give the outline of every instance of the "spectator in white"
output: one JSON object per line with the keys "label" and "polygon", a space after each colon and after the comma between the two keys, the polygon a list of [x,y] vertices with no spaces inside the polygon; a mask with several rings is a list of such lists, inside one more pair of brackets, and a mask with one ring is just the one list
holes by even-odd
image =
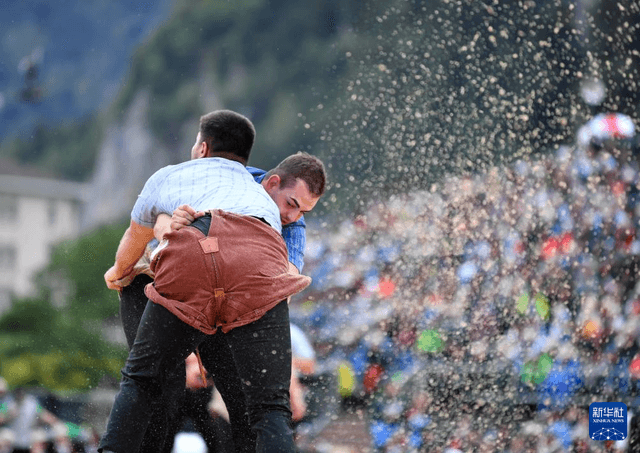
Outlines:
{"label": "spectator in white", "polygon": [[309,376],[315,372],[316,360],[315,352],[310,341],[301,328],[292,323],[290,324],[292,348],[292,373],[290,391],[292,418],[294,422],[300,421],[306,414],[307,408],[305,396],[306,392],[299,379],[300,375]]}
{"label": "spectator in white", "polygon": [[47,453],[49,447],[49,443],[48,434],[45,430],[41,428],[37,428],[31,432],[31,438],[30,436],[31,446],[30,453]]}
{"label": "spectator in white", "polygon": [[13,445],[15,437],[13,433],[10,429],[6,428],[0,428],[0,453],[11,453],[13,450]]}
{"label": "spectator in white", "polygon": [[207,446],[205,442],[199,434],[190,432],[181,432],[176,436],[172,453],[207,453]]}
{"label": "spectator in white", "polygon": [[67,425],[64,423],[58,423],[54,425],[52,430],[53,438],[52,440],[56,453],[72,453],[73,449],[72,441],[69,436],[69,431]]}
{"label": "spectator in white", "polygon": [[41,406],[35,396],[26,392],[24,388],[19,387],[14,390],[14,401],[9,405],[8,410],[9,427],[15,436],[14,447],[13,453],[30,453],[32,445],[32,435],[36,427],[38,422],[42,422],[52,427],[61,422],[56,416]]}
{"label": "spectator in white", "polygon": [[293,366],[295,370],[304,375],[311,375],[315,372],[316,360],[316,355],[311,342],[301,328],[292,323],[290,325],[292,346]]}

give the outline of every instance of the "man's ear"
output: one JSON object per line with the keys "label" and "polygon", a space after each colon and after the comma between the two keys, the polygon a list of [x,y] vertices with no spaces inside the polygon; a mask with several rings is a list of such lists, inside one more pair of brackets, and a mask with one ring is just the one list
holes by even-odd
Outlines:
{"label": "man's ear", "polygon": [[209,157],[211,156],[211,150],[208,145],[206,141],[203,140],[197,150],[198,156],[196,157],[200,158]]}
{"label": "man's ear", "polygon": [[276,174],[272,174],[265,182],[265,189],[270,190],[279,188],[281,180],[280,176]]}

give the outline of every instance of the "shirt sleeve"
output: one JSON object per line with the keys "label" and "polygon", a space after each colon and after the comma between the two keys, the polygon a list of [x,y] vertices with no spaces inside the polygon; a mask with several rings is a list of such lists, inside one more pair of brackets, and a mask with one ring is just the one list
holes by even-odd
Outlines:
{"label": "shirt sleeve", "polygon": [[265,174],[266,176],[266,171],[263,170],[255,167],[247,166],[246,168],[253,177],[256,182],[261,183],[264,178]]}
{"label": "shirt sleeve", "polygon": [[288,250],[289,262],[296,266],[299,272],[302,272],[304,264],[304,252],[306,244],[306,227],[304,222],[302,219],[293,223],[283,226],[282,235]]}
{"label": "shirt sleeve", "polygon": [[142,226],[153,228],[156,220],[159,213],[164,212],[160,203],[163,192],[162,187],[165,180],[165,169],[161,169],[149,178],[145,184],[135,203],[131,213],[131,219]]}

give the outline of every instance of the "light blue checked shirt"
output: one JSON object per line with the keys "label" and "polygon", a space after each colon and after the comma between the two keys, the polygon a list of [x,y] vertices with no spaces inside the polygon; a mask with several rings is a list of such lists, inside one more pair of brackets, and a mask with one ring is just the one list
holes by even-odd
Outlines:
{"label": "light blue checked shirt", "polygon": [[186,203],[196,210],[204,211],[218,209],[238,214],[260,217],[280,233],[282,229],[278,207],[261,185],[256,183],[253,177],[242,164],[227,159],[207,157],[165,167],[159,170],[148,179],[132,210],[131,219],[140,225],[152,228],[159,214],[164,213],[171,215],[176,208]]}
{"label": "light blue checked shirt", "polygon": [[[303,216],[295,222],[293,222],[282,226],[282,235],[287,247],[289,260],[301,273],[304,265],[304,252],[306,245],[306,224]],[[255,167],[247,166],[247,170],[252,174],[256,182],[261,183],[266,173],[264,170]]]}

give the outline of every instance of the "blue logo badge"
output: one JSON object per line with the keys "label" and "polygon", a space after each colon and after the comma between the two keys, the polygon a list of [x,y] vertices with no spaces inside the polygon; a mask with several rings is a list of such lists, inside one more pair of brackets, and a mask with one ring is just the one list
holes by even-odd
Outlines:
{"label": "blue logo badge", "polygon": [[598,441],[603,441],[612,440],[616,441],[626,439],[628,430],[627,425],[627,408],[626,404],[619,402],[593,402],[589,407],[589,435],[591,439]]}

